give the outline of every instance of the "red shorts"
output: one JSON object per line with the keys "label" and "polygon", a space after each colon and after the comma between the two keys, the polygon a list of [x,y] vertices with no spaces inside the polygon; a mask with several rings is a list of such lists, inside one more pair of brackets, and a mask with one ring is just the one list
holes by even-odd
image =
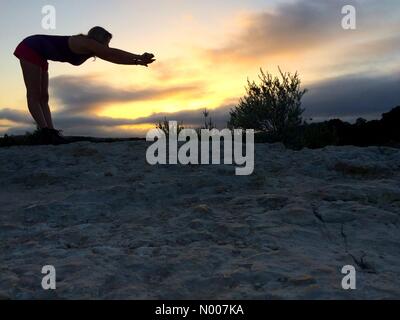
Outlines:
{"label": "red shorts", "polygon": [[27,45],[23,42],[21,42],[17,47],[15,50],[14,54],[17,58],[25,60],[40,67],[43,71],[48,71],[48,64],[47,60],[42,57]]}

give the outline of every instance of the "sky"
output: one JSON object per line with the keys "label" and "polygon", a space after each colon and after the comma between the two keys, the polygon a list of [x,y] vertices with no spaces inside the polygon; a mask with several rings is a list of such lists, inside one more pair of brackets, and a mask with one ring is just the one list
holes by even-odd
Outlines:
{"label": "sky", "polygon": [[[102,26],[114,34],[110,46],[138,54],[151,51],[158,60],[149,67],[118,65],[97,59],[91,59],[81,66],[77,67],[64,63],[50,62],[50,105],[55,126],[66,134],[101,136],[142,136],[162,118],[181,121],[188,127],[201,125],[203,109],[207,108],[216,124],[223,128],[229,117],[229,112],[246,93],[247,80],[259,82],[260,70],[278,75],[278,65],[284,72],[299,73],[303,87],[309,90],[303,99],[304,117],[316,121],[334,118],[352,121],[360,116],[369,119],[380,118],[381,114],[400,104],[400,5],[397,0],[221,0],[217,1],[171,0],[136,1],[120,0],[109,1],[81,0],[32,0],[26,1],[0,0],[0,37],[1,41],[0,62],[0,134],[21,133],[35,129],[26,104],[26,92],[18,60],[12,54],[19,42],[27,36],[34,34],[70,35],[85,33],[93,26]],[[355,30],[345,30],[342,26],[343,15],[341,11],[344,5],[353,5],[356,9],[357,24]],[[42,7],[51,4],[56,10],[56,30],[42,29]]]}

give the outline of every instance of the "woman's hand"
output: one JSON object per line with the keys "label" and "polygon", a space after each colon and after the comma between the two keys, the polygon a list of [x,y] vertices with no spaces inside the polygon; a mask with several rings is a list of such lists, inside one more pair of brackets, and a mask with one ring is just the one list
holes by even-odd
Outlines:
{"label": "woman's hand", "polygon": [[148,67],[148,64],[150,64],[157,60],[154,59],[154,54],[149,53],[145,52],[147,53],[142,54],[138,64],[143,65],[147,67]]}
{"label": "woman's hand", "polygon": [[147,53],[142,54],[143,60],[149,59],[150,60],[154,58],[154,54],[149,53],[145,52]]}

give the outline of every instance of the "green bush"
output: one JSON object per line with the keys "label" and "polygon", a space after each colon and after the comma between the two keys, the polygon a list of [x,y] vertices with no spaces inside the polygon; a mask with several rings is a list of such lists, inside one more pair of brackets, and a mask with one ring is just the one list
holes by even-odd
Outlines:
{"label": "green bush", "polygon": [[253,80],[252,84],[248,79],[248,88],[246,88],[246,94],[240,101],[238,105],[231,110],[228,126],[231,128],[252,129],[256,131],[267,133],[270,136],[279,141],[284,141],[288,132],[302,124],[302,115],[304,111],[301,107],[301,100],[303,96],[307,91],[301,89],[301,82],[298,74],[283,73],[279,68],[280,78],[274,77],[269,73],[265,74],[261,68],[260,85],[257,85]]}

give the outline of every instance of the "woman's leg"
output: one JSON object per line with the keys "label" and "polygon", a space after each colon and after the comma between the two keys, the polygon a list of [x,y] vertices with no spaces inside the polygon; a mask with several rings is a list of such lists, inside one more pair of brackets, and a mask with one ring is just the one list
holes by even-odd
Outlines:
{"label": "woman's leg", "polygon": [[42,110],[41,105],[41,77],[42,71],[40,67],[36,65],[21,59],[20,62],[23,73],[24,80],[27,91],[27,98],[28,108],[32,116],[36,122],[39,128],[44,128],[48,127],[48,125]]}
{"label": "woman's leg", "polygon": [[41,96],[40,103],[43,114],[47,123],[48,128],[53,129],[54,129],[54,126],[52,120],[51,112],[49,106],[49,95],[48,91],[49,77],[48,71],[43,71],[42,69],[41,80]]}

